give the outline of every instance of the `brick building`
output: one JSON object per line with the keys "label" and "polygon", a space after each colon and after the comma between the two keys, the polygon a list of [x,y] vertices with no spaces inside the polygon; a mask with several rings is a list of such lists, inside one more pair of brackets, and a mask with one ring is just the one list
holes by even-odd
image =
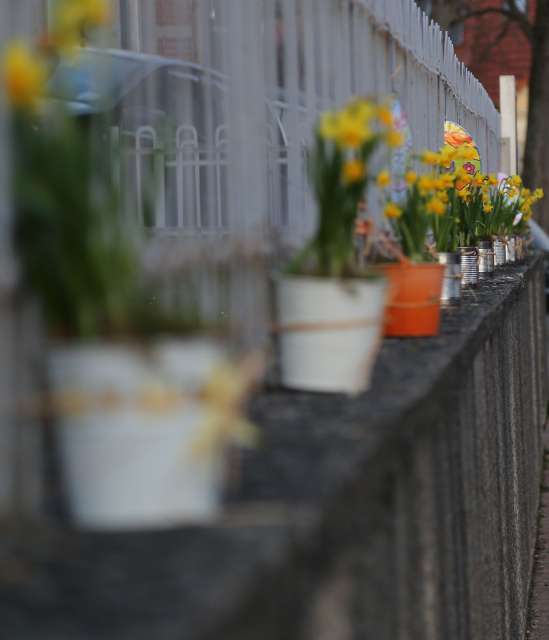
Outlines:
{"label": "brick building", "polygon": [[[517,84],[517,120],[519,155],[522,156],[526,137],[527,123],[529,75],[531,60],[531,46],[529,41],[516,23],[511,23],[506,17],[499,14],[492,13],[470,19],[464,24],[463,41],[456,48],[457,55],[483,84],[486,88],[495,104],[499,107],[499,75],[515,75]],[[523,0],[517,3],[533,19],[535,12],[535,2],[531,0]],[[477,0],[478,8],[484,8],[501,6],[503,0]]]}
{"label": "brick building", "polygon": [[[531,59],[531,45],[517,24],[501,14],[495,13],[489,13],[479,16],[470,18],[463,24],[453,27],[450,31],[457,55],[484,85],[495,104],[499,107],[499,75],[512,75],[516,76],[518,97],[517,106],[519,155],[522,156],[526,136],[529,74]],[[456,16],[456,9],[460,3],[453,0],[419,0],[418,4],[443,25],[449,25]],[[469,4],[475,11],[491,8],[500,8],[505,5],[505,0],[475,0]],[[516,0],[517,7],[527,13],[531,21],[535,14],[535,0]]]}

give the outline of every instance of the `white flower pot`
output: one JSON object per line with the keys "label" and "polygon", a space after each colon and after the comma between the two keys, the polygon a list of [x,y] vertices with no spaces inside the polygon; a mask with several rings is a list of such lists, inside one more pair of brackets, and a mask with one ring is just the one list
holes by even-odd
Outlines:
{"label": "white flower pot", "polygon": [[91,529],[118,530],[167,527],[188,522],[210,521],[218,513],[222,478],[222,452],[203,458],[192,454],[200,428],[205,424],[204,406],[195,399],[171,409],[155,410],[143,403],[144,393],[156,389],[196,393],[222,360],[221,351],[214,343],[206,342],[164,342],[145,353],[125,345],[96,344],[61,347],[53,350],[49,364],[52,392],[59,395],[82,394],[84,398],[95,398],[110,393],[115,397],[129,400],[110,406],[94,405],[93,409],[58,417],[58,433],[63,472],[70,508],[77,525]]}
{"label": "white flower pot", "polygon": [[307,277],[282,277],[277,284],[277,295],[282,385],[292,388],[312,391],[356,393],[369,388],[371,373],[382,339],[384,310],[388,289],[385,279],[342,280]]}

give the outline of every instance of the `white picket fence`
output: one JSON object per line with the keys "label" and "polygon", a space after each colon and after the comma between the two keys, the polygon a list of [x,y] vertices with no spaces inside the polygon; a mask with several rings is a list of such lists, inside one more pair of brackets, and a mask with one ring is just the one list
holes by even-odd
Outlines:
{"label": "white picket fence", "polygon": [[[308,189],[303,154],[320,111],[341,104],[354,94],[396,95],[407,113],[416,150],[441,145],[445,118],[461,123],[475,138],[487,171],[499,169],[499,117],[486,92],[455,57],[450,39],[419,10],[412,0],[195,0],[197,66],[183,64],[160,75],[140,96],[126,97],[117,113],[119,121],[113,131],[113,148],[123,149],[117,168],[128,214],[145,222],[147,185],[153,185],[152,226],[157,236],[200,238],[274,239],[292,248],[301,245],[314,228],[315,208]],[[39,430],[20,421],[4,419],[0,422],[0,513],[8,509],[13,498],[31,512],[39,500]],[[8,295],[11,287],[0,278],[0,397],[12,397],[16,377],[19,392],[32,387],[30,362],[38,349],[28,337],[37,334],[34,321],[25,329],[20,318],[14,320]],[[13,35],[33,37],[45,27],[44,0],[4,1],[0,5],[0,44]],[[10,272],[8,172],[9,165],[2,107],[0,100],[0,260],[2,276]],[[264,330],[265,291],[242,267],[240,296],[235,303],[244,318]],[[151,33],[155,0],[111,0],[127,8],[118,14],[132,23],[117,32]],[[139,46],[140,37],[128,38],[128,45]]]}
{"label": "white picket fence", "polygon": [[[185,86],[181,84],[180,109],[170,117],[174,118],[171,137],[161,134],[158,127],[148,122],[126,132],[126,175],[131,177],[128,193],[142,191],[145,175],[157,190],[153,225],[159,234],[173,235],[262,234],[273,230],[282,242],[294,246],[301,244],[314,227],[315,213],[304,169],[304,152],[320,110],[344,103],[351,95],[397,96],[409,120],[414,149],[437,148],[442,142],[444,120],[448,119],[463,125],[476,140],[486,170],[499,169],[499,116],[485,90],[456,57],[450,39],[411,0],[201,0],[197,1],[197,48],[202,77],[217,73],[217,85],[203,83],[198,109],[185,107]],[[141,213],[142,198],[129,201]],[[155,97],[156,113],[163,103]]]}

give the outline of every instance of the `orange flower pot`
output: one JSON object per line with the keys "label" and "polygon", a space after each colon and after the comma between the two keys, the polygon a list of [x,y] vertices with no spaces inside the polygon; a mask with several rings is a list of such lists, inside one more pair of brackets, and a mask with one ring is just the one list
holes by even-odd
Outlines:
{"label": "orange flower pot", "polygon": [[383,271],[390,283],[390,292],[389,303],[386,310],[385,333],[386,337],[425,337],[438,335],[440,323],[440,298],[445,267],[435,263],[415,264],[408,262],[402,262],[397,264],[385,265]]}

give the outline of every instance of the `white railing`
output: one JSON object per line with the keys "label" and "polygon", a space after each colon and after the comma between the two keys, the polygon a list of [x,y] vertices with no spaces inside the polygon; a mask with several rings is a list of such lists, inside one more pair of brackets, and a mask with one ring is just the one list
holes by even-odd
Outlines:
{"label": "white railing", "polygon": [[138,175],[137,188],[142,188],[139,167],[145,155],[157,157],[155,185],[161,190],[155,211],[155,226],[160,230],[193,235],[220,232],[263,233],[271,227],[289,245],[300,245],[313,229],[315,212],[308,188],[304,164],[304,150],[320,110],[340,104],[354,94],[396,95],[409,119],[414,149],[437,148],[442,142],[444,120],[449,119],[462,124],[476,140],[486,171],[499,169],[499,115],[483,87],[456,58],[450,38],[426,17],[412,0],[230,0],[198,0],[196,20],[198,60],[202,68],[216,72],[216,85],[205,83],[199,101],[205,113],[185,107],[175,114],[176,133],[152,148],[139,146],[141,138],[133,132],[135,147],[129,150]]}
{"label": "white railing", "polygon": [[[397,95],[410,120],[414,148],[437,147],[441,142],[444,119],[460,122],[475,138],[488,171],[499,168],[499,116],[483,88],[456,59],[449,39],[419,11],[413,0],[196,0],[193,50],[197,50],[197,64],[179,67],[170,78],[182,81],[180,88],[167,91],[160,80],[152,92],[144,93],[145,118],[121,116],[113,139],[123,151],[117,171],[129,214],[145,221],[147,184],[153,184],[152,223],[157,232],[194,237],[262,236],[271,228],[286,245],[299,246],[314,228],[315,212],[304,171],[304,150],[320,110],[340,104],[353,94]],[[28,329],[19,319],[15,323],[7,295],[10,286],[1,279],[11,272],[8,192],[10,162],[3,158],[8,147],[3,110],[0,103],[0,333],[0,396],[11,397],[16,376],[20,393],[31,386],[28,364],[38,349],[28,337],[38,334],[32,318]],[[6,510],[15,493],[28,504],[36,504],[38,433],[14,420],[0,423],[0,512]],[[0,45],[12,36],[35,38],[45,25],[44,0],[5,1],[0,4]],[[141,46],[140,34],[146,34],[146,52],[154,52],[154,1],[127,0],[127,28],[133,48]],[[266,288],[242,267],[239,306],[242,316],[257,328],[268,326],[260,317]],[[202,86],[199,79],[182,80],[204,72],[209,79],[195,96],[188,86]],[[12,483],[14,476],[25,479],[15,488]],[[12,472],[15,459],[25,467]],[[170,127],[158,124],[171,118]]]}

